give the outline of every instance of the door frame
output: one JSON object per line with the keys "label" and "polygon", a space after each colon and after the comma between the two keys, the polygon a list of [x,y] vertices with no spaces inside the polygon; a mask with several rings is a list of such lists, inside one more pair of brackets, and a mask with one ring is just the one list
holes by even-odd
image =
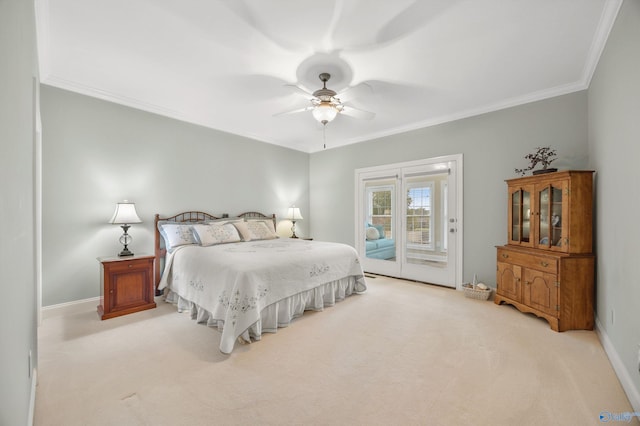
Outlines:
{"label": "door frame", "polygon": [[[363,175],[376,176],[374,175],[384,176],[388,175],[391,169],[399,169],[431,164],[446,162],[456,162],[455,173],[455,192],[456,212],[450,212],[456,219],[455,226],[456,230],[455,235],[455,241],[456,247],[454,259],[450,259],[455,262],[454,270],[455,272],[455,287],[458,291],[462,289],[463,272],[463,226],[464,222],[463,217],[463,154],[455,154],[410,161],[356,169],[354,173],[355,184],[354,187],[356,193],[354,197],[355,204],[354,233],[355,248],[360,256],[365,256],[365,241],[361,237],[361,220],[365,213],[363,210],[365,207],[360,199],[360,186]],[[387,270],[392,271],[397,268],[390,268]]]}

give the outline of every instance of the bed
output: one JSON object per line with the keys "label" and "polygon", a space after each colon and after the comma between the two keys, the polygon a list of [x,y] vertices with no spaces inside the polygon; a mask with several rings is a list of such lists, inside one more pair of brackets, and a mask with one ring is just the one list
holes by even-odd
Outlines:
{"label": "bed", "polygon": [[321,310],[348,296],[366,291],[366,283],[357,253],[352,247],[342,244],[277,237],[275,233],[276,217],[250,211],[231,218],[226,215],[217,216],[201,212],[185,212],[171,217],[155,216],[156,294],[165,294],[165,300],[176,305],[179,312],[190,312],[191,318],[202,324],[218,328],[221,332],[220,351],[226,354],[232,353],[236,341],[249,343],[260,339],[264,332],[276,332],[278,327],[285,327],[306,310]]}

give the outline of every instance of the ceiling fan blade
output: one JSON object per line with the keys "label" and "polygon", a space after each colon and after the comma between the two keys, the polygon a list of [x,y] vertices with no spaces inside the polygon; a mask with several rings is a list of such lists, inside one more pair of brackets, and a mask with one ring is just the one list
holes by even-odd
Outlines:
{"label": "ceiling fan blade", "polygon": [[380,29],[375,37],[375,41],[380,44],[387,44],[399,39],[404,38],[420,29],[425,27],[429,23],[435,20],[449,9],[453,9],[458,1],[442,0],[427,2],[414,2],[404,10],[392,18],[384,25]]}
{"label": "ceiling fan blade", "polygon": [[315,98],[313,94],[310,92],[297,85],[291,84],[285,84],[285,87],[289,87],[289,88],[293,89],[294,93],[304,96],[307,99],[311,99]]}
{"label": "ceiling fan blade", "polygon": [[220,88],[221,91],[230,95],[235,99],[243,102],[246,101],[267,100],[287,96],[287,92],[282,90],[282,85],[286,84],[286,81],[276,76],[261,74],[227,74],[223,76],[225,82],[223,87]]}
{"label": "ceiling fan blade", "polygon": [[[265,14],[265,8],[275,9],[265,4],[268,2],[253,2],[233,0],[223,0],[222,3],[233,13],[250,28],[254,30],[273,43],[286,50],[291,51],[295,51],[305,47],[305,42],[298,37],[284,37],[282,32],[278,29],[283,27],[273,20],[268,18],[273,14]],[[279,19],[287,19],[287,15],[281,14]]]}
{"label": "ceiling fan blade", "polygon": [[363,110],[346,105],[343,105],[341,112],[341,114],[347,115],[356,118],[361,119],[372,120],[376,115],[375,113]]}
{"label": "ceiling fan blade", "polygon": [[355,86],[350,87],[345,90],[337,95],[341,102],[347,102],[354,99],[363,97],[367,95],[373,94],[373,87],[366,83],[361,83]]}
{"label": "ceiling fan blade", "polygon": [[273,115],[274,117],[279,116],[292,114],[309,111],[313,109],[315,107],[311,105],[303,108],[297,108],[297,109],[280,112]]}

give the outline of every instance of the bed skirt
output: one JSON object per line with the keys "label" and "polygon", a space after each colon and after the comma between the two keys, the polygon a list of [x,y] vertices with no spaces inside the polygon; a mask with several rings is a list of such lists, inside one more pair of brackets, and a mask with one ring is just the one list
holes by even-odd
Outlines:
{"label": "bed skirt", "polygon": [[[261,339],[261,335],[266,332],[275,333],[279,327],[287,327],[293,319],[302,315],[306,310],[321,311],[328,306],[333,306],[336,301],[340,301],[353,294],[363,293],[366,289],[363,276],[351,276],[330,282],[279,301],[264,308],[261,312],[260,319],[253,324],[239,336],[237,340],[243,343],[251,343],[252,340],[257,341]],[[205,324],[211,327],[217,327],[221,332],[224,327],[224,321],[216,318],[207,310],[169,290],[164,301],[177,305],[178,312],[190,312],[191,318],[200,324]]]}

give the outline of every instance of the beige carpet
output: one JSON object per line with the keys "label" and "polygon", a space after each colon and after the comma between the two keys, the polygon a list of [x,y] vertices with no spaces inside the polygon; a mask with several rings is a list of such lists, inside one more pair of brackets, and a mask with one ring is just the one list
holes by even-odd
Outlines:
{"label": "beige carpet", "polygon": [[245,425],[264,424],[327,425],[332,424],[365,425],[598,425],[600,412],[620,413],[633,411],[594,332],[578,331],[553,333],[546,322],[506,306],[465,298],[461,292],[433,286],[380,277],[368,280],[368,293],[353,296],[319,313],[308,312],[289,326],[250,345],[238,345],[229,357],[218,352],[219,331],[192,322],[187,314],[178,314],[174,306],[161,302],[156,309],[100,322],[93,306],[72,307],[48,312],[39,331],[39,362],[35,425]]}

